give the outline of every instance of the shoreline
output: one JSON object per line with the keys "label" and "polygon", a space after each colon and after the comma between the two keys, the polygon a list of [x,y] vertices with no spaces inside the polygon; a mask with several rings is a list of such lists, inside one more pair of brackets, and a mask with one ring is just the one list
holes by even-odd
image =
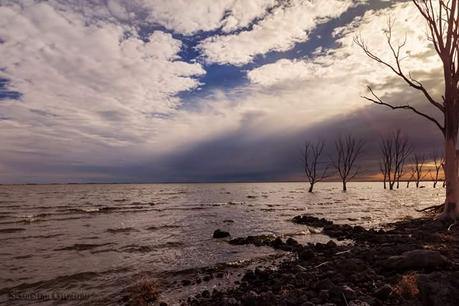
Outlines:
{"label": "shoreline", "polygon": [[246,271],[241,280],[225,291],[205,290],[189,298],[181,305],[355,305],[440,305],[444,306],[455,305],[459,298],[459,225],[452,226],[433,220],[428,217],[406,220],[388,224],[385,230],[365,229],[359,226],[339,225],[327,220],[307,215],[299,215],[291,221],[308,227],[321,228],[323,233],[339,241],[352,239],[353,245],[338,245],[332,240],[325,244],[318,243],[302,245],[290,238],[285,241],[265,236],[252,236],[229,240],[229,244],[249,244],[268,246],[295,254],[295,259],[285,261],[274,267],[260,268]]}

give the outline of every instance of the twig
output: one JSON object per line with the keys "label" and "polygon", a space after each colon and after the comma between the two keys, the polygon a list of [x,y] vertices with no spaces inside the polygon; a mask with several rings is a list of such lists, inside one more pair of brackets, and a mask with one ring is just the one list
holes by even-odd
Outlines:
{"label": "twig", "polygon": [[449,225],[448,230],[449,232],[453,226],[457,223],[456,219],[452,224]]}

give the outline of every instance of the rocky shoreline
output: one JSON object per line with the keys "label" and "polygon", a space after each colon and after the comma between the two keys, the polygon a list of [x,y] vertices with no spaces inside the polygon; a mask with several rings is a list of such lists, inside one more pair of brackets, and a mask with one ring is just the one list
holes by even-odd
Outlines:
{"label": "rocky shoreline", "polygon": [[457,305],[459,298],[459,225],[452,225],[426,218],[407,220],[391,224],[384,230],[367,230],[360,226],[338,225],[328,220],[306,215],[294,217],[292,222],[315,228],[322,228],[322,232],[337,240],[352,240],[353,244],[341,245],[331,240],[325,244],[312,244],[302,245],[290,237],[286,241],[270,236],[252,236],[229,240],[230,244],[250,244],[267,246],[295,253],[297,259],[285,261],[276,267],[264,268],[247,271],[235,287],[226,291],[206,290],[188,299],[184,304],[193,305],[362,305]]}

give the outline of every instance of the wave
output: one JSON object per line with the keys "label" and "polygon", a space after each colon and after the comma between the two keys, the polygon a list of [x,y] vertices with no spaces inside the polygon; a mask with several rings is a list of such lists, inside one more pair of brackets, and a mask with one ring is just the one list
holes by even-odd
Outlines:
{"label": "wave", "polygon": [[27,230],[24,228],[3,228],[5,229],[0,229],[0,234],[4,234],[11,233],[21,232]]}
{"label": "wave", "polygon": [[183,246],[183,243],[176,241],[172,241],[162,244],[149,246],[147,245],[128,245],[122,248],[121,249],[122,252],[135,253],[145,253],[150,252],[154,250],[165,248],[179,248]]}
{"label": "wave", "polygon": [[154,231],[162,229],[168,229],[179,228],[182,226],[174,225],[165,225],[161,226],[151,226],[146,228],[146,230]]}
{"label": "wave", "polygon": [[112,233],[123,233],[134,232],[138,232],[138,230],[134,228],[130,227],[125,227],[127,228],[111,228],[107,229],[107,232]]}
{"label": "wave", "polygon": [[69,246],[61,248],[55,249],[55,251],[69,251],[67,250],[74,251],[72,250],[78,251],[82,251],[89,250],[103,246],[112,245],[114,244],[112,243],[105,243],[103,244],[76,244]]}

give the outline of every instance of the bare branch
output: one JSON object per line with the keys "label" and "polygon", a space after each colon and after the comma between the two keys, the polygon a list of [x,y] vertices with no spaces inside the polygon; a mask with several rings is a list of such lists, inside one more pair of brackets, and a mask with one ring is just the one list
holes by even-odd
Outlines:
{"label": "bare branch", "polygon": [[419,111],[415,108],[409,105],[402,105],[396,106],[383,102],[381,98],[377,96],[371,88],[372,87],[367,87],[373,97],[362,96],[362,99],[363,98],[376,104],[383,105],[395,110],[396,109],[403,109],[410,110],[436,124],[437,127],[441,130],[444,135],[445,131],[445,130],[443,126],[434,118],[429,115],[426,114]]}

